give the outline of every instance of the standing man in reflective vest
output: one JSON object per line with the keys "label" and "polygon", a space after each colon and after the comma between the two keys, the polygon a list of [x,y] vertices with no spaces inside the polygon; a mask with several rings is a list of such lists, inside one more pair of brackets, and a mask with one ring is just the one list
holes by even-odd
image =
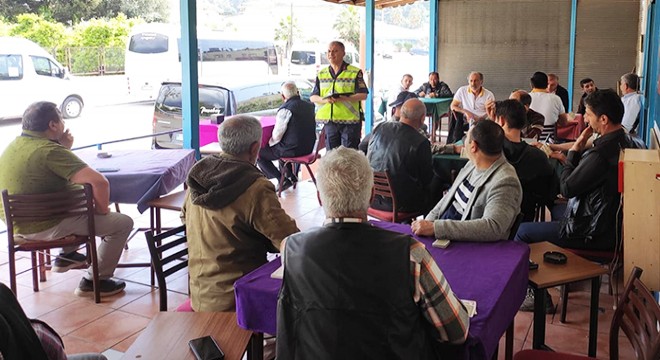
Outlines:
{"label": "standing man in reflective vest", "polygon": [[338,41],[334,41],[329,44],[327,56],[331,66],[321,69],[317,75],[315,87],[309,100],[321,107],[316,111],[316,121],[325,124],[326,138],[326,146],[328,150],[341,146],[357,149],[360,141],[363,115],[360,101],[366,100],[368,93],[368,88],[364,80],[362,71],[344,61],[345,51],[344,44]]}

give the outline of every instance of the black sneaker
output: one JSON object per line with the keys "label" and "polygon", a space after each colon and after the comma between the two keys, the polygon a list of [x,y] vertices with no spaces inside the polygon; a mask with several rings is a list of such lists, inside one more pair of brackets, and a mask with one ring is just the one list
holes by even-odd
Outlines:
{"label": "black sneaker", "polygon": [[[100,296],[108,296],[116,294],[122,292],[126,286],[125,281],[120,281],[109,279],[105,280],[100,280]],[[74,292],[75,295],[83,297],[94,296],[93,282],[84,278],[80,282],[78,287]]]}
{"label": "black sneaker", "polygon": [[[530,287],[528,287],[527,292],[525,299],[523,303],[519,309],[519,311],[530,312],[534,312],[534,290]],[[548,291],[544,289],[546,299],[545,306],[545,310],[546,314],[553,314],[555,309],[553,304],[552,299]]]}
{"label": "black sneaker", "polygon": [[53,262],[51,270],[53,272],[62,273],[67,271],[71,269],[85,269],[89,266],[87,263],[87,257],[75,251],[67,254],[60,254]]}

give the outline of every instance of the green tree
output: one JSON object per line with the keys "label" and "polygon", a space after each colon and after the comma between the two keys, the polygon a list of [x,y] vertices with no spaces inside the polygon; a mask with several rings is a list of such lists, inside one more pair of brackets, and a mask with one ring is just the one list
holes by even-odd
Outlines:
{"label": "green tree", "polygon": [[4,19],[0,18],[0,36],[8,36],[12,27],[12,24],[9,23],[2,20]]}
{"label": "green tree", "polygon": [[140,18],[148,22],[164,22],[168,20],[170,11],[169,6],[169,2],[166,0],[101,0],[95,12],[97,17],[115,17],[120,14],[124,14],[130,18]]}
{"label": "green tree", "polygon": [[287,16],[280,19],[278,27],[275,30],[274,40],[279,41],[286,41],[286,51],[287,55],[291,49],[294,39],[302,37],[302,32],[297,23],[296,18],[292,19],[291,16]]}
{"label": "green tree", "polygon": [[333,26],[333,29],[337,31],[340,37],[353,45],[357,48],[359,48],[360,31],[360,21],[356,7],[352,6],[346,6],[337,17]]}
{"label": "green tree", "polygon": [[16,17],[17,23],[9,31],[9,36],[20,36],[31,40],[37,43],[41,46],[47,49],[52,49],[57,46],[61,46],[66,45],[69,41],[69,37],[66,29],[64,25],[46,20],[41,15],[31,14],[21,14]]}
{"label": "green tree", "polygon": [[42,4],[41,0],[2,0],[0,3],[0,17],[3,17],[11,21],[15,20],[17,15],[25,13],[33,13],[37,14]]}

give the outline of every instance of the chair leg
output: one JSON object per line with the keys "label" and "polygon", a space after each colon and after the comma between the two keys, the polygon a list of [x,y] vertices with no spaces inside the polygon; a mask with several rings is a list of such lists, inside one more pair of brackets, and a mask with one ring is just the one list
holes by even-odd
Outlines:
{"label": "chair leg", "polygon": [[304,164],[315,186],[316,187],[317,187],[317,198],[320,206],[322,206],[322,204],[318,190],[315,177],[309,165],[308,164]]}
{"label": "chair leg", "polygon": [[16,272],[15,261],[15,253],[11,247],[9,247],[9,252],[8,256],[9,268],[10,283],[10,287],[13,293],[17,296]]}
{"label": "chair leg", "polygon": [[96,246],[96,241],[93,237],[87,244],[88,250],[89,255],[90,253],[91,260],[94,295],[94,299],[95,303],[101,303],[100,290],[100,285],[98,265],[98,258]]}
{"label": "chair leg", "polygon": [[40,282],[45,282],[47,281],[45,263],[44,252],[40,251],[38,253],[38,264],[39,268]]}
{"label": "chair leg", "polygon": [[[280,171],[281,175],[279,180],[278,191],[278,197],[281,197],[282,190],[282,186],[280,186],[284,183],[285,175],[286,172],[284,172]],[[287,163],[288,162],[285,162],[283,168],[285,168]]]}
{"label": "chair leg", "polygon": [[560,296],[562,301],[562,307],[561,311],[560,320],[561,324],[566,322],[566,316],[568,300],[568,296],[569,290],[567,286],[568,285],[562,285],[561,288]]}
{"label": "chair leg", "polygon": [[38,292],[39,291],[38,282],[38,270],[37,255],[36,251],[31,251],[32,273],[33,286],[33,290],[34,292]]}

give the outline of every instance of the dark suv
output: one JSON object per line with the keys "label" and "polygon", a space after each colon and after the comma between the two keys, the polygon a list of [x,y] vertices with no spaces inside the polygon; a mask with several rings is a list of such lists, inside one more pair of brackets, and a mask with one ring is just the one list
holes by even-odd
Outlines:
{"label": "dark suv", "polygon": [[[280,80],[271,80],[236,86],[225,86],[211,82],[200,82],[199,89],[199,121],[213,119],[219,115],[230,116],[240,114],[248,114],[256,116],[274,116],[282,102],[280,94],[280,88],[284,81]],[[181,131],[182,125],[182,98],[180,82],[164,82],[161,87],[155,105],[153,120],[153,133],[174,131],[168,134],[154,137],[153,144],[154,148],[181,148],[183,136]],[[296,79],[295,82],[303,99],[308,100],[314,85],[308,81]]]}

